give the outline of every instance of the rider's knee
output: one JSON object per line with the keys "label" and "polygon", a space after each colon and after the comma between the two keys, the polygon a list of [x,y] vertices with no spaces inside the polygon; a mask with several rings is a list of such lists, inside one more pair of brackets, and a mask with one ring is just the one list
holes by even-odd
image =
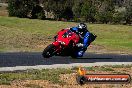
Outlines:
{"label": "rider's knee", "polygon": [[84,53],[84,51],[79,51],[77,54],[78,57],[82,57]]}

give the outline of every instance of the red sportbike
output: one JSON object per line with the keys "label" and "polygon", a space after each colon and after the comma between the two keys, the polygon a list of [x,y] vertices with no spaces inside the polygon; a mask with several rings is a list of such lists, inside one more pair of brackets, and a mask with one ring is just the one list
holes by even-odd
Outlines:
{"label": "red sportbike", "polygon": [[76,57],[75,52],[77,49],[77,48],[76,44],[79,43],[80,39],[80,37],[75,33],[68,29],[63,29],[57,33],[59,34],[54,37],[55,39],[55,41],[51,44],[47,46],[44,50],[42,54],[44,58],[48,58],[54,56],[67,56]]}
{"label": "red sportbike", "polygon": [[[74,58],[78,57],[77,56],[76,54],[78,53],[76,53],[80,48],[76,45],[78,44],[82,41],[81,37],[77,34],[68,29],[63,29],[57,33],[59,34],[54,37],[55,39],[55,41],[51,44],[47,46],[44,50],[42,54],[44,58],[48,58],[54,56],[70,56]],[[90,33],[88,45],[90,45],[90,43],[94,41],[97,36],[94,34]],[[86,50],[85,48],[84,51]]]}

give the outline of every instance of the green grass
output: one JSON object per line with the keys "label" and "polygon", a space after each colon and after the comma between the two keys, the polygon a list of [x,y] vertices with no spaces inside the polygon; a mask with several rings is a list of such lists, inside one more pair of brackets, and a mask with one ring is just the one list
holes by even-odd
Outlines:
{"label": "green grass", "polygon": [[[64,84],[65,82],[61,80],[60,79],[60,74],[64,74],[77,73],[78,69],[78,67],[74,67],[70,69],[61,68],[53,69],[49,69],[35,70],[35,69],[23,71],[11,72],[4,72],[2,73],[1,71],[0,76],[0,85],[3,84],[10,85],[12,81],[17,80],[47,80],[53,83]],[[88,72],[91,71],[95,72],[96,75],[96,71],[99,72],[97,71],[102,72],[109,72],[115,74],[127,74],[127,72],[130,71],[131,67],[132,69],[132,65],[127,66],[129,65],[106,65],[104,66],[100,66],[94,67],[96,66],[88,67],[83,67],[87,70],[87,74],[91,74]],[[120,68],[118,67],[125,68],[123,69],[127,68],[126,70],[127,70],[127,71],[124,70],[113,70],[116,68]],[[31,84],[25,86],[31,87],[34,85],[29,85]],[[36,85],[36,87],[40,87],[38,86]],[[128,66],[130,68],[128,69]]]}
{"label": "green grass", "polygon": [[131,68],[132,67],[132,63],[131,65],[113,65],[112,68]]}
{"label": "green grass", "polygon": [[91,71],[115,71],[113,69],[108,67],[107,65],[107,67],[103,66],[96,67],[92,66],[93,67],[86,67],[86,70]]}
{"label": "green grass", "polygon": [[131,36],[132,32],[132,26],[120,25],[108,25],[104,24],[100,25],[101,24],[95,24],[97,25],[93,25],[93,28],[91,25],[91,30],[98,35],[98,37],[96,41],[94,43],[96,44],[103,45],[109,49],[121,50],[124,51],[122,50],[126,51],[124,50],[132,51],[132,34]]}
{"label": "green grass", "polygon": [[[52,41],[53,36],[56,35],[57,31],[58,31],[63,28],[71,27],[76,25],[78,23],[70,22],[52,21],[45,20],[29,19],[24,18],[22,19],[14,17],[0,17],[0,42],[1,42],[0,46],[0,50],[1,52],[6,51],[40,51],[43,49],[38,48],[37,45],[46,45],[47,43],[47,41]],[[92,43],[95,45],[101,45],[105,47],[106,49],[111,50],[122,51],[132,53],[132,26],[122,25],[118,25],[100,24],[88,24],[88,27],[90,31],[94,33],[98,36],[96,40]]]}
{"label": "green grass", "polygon": [[[117,66],[117,65],[110,66],[106,66],[108,65],[104,66],[100,66],[94,67],[96,66],[88,67],[83,67],[88,71],[114,71],[113,67],[114,68],[117,68],[120,66],[121,67],[123,67],[123,66],[123,65],[119,65],[118,66],[118,67]],[[73,67],[72,70],[78,70],[78,67]],[[131,64],[129,67],[132,67]],[[125,66],[124,64],[124,67],[126,67],[128,66]]]}
{"label": "green grass", "polygon": [[[132,65],[127,65],[121,64],[123,65],[108,65],[98,66],[84,67],[87,71],[96,71],[94,72],[99,71],[106,71],[116,73],[125,73],[126,71],[124,69],[124,72],[118,72],[115,70],[113,69],[118,68],[124,68],[131,69],[132,67]],[[73,67],[75,68],[71,68],[74,70],[78,70],[78,67]]]}
{"label": "green grass", "polygon": [[14,80],[42,80],[40,79],[44,80],[47,80],[53,83],[65,83],[58,78],[60,78],[59,75],[62,74],[68,74],[72,73],[72,70],[68,69],[44,69],[42,70],[28,70],[24,72],[16,72],[12,73],[14,72],[4,73],[0,73],[0,84],[7,84],[5,85],[9,84]]}

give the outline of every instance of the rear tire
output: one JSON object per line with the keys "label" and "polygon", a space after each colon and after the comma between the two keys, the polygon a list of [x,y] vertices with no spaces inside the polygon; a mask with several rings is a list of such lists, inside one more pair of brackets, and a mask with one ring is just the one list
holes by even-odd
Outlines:
{"label": "rear tire", "polygon": [[52,44],[51,44],[47,46],[44,50],[42,54],[42,55],[44,58],[48,58],[54,55],[55,46]]}
{"label": "rear tire", "polygon": [[74,54],[70,56],[74,59],[78,57]]}

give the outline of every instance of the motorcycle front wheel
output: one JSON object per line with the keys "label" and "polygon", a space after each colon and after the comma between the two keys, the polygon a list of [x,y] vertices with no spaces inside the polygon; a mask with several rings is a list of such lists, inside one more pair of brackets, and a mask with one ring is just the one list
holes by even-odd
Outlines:
{"label": "motorcycle front wheel", "polygon": [[55,49],[55,46],[52,44],[51,44],[47,46],[44,50],[42,54],[42,55],[44,58],[48,58],[53,56],[55,52],[54,53]]}

